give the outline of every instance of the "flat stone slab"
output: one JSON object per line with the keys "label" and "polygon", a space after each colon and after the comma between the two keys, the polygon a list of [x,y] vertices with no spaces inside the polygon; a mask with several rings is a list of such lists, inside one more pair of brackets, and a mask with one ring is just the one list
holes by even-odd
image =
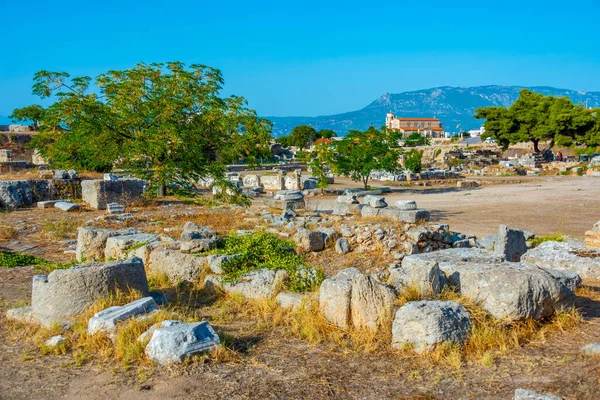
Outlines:
{"label": "flat stone slab", "polygon": [[287,292],[280,292],[276,297],[276,301],[280,307],[285,308],[289,308],[293,310],[296,310],[301,308],[304,302],[307,298],[306,294]]}
{"label": "flat stone slab", "polygon": [[599,355],[600,353],[600,342],[597,342],[593,343],[587,344],[581,347],[581,351],[586,354],[595,355]]}
{"label": "flat stone slab", "polygon": [[395,203],[396,208],[400,210],[416,210],[417,206],[416,201],[412,200],[397,200]]}
{"label": "flat stone slab", "polygon": [[513,400],[563,400],[563,398],[558,396],[548,395],[542,394],[535,391],[519,388],[515,390]]}
{"label": "flat stone slab", "polygon": [[40,208],[49,208],[54,207],[56,203],[60,202],[64,202],[64,200],[48,200],[46,201],[38,201],[37,203],[37,207]]}
{"label": "flat stone slab", "polygon": [[600,280],[600,251],[597,251],[576,246],[566,242],[547,241],[528,251],[521,257],[521,261],[544,268],[572,271],[576,273],[583,279]]}
{"label": "flat stone slab", "polygon": [[110,307],[95,314],[88,322],[88,334],[94,334],[98,332],[110,332],[115,330],[118,322],[142,314],[150,312],[156,309],[157,305],[155,301],[152,297],[144,297],[144,298],[134,301],[123,306],[118,306]]}
{"label": "flat stone slab", "polygon": [[80,205],[78,204],[73,203],[64,201],[59,201],[54,204],[54,207],[62,211],[72,211],[76,210],[80,208]]}
{"label": "flat stone slab", "polygon": [[130,251],[135,247],[139,247],[142,245],[158,241],[158,237],[154,234],[138,233],[138,234],[119,236],[112,236],[107,238],[104,253],[105,259],[122,259],[127,258]]}
{"label": "flat stone slab", "polygon": [[206,320],[201,322],[172,324],[171,326],[157,328],[153,333],[151,338],[146,347],[145,352],[149,359],[155,362],[163,365],[171,363],[182,363],[185,359],[194,355],[214,350],[220,343],[219,337]]}
{"label": "flat stone slab", "polygon": [[222,287],[225,292],[232,294],[239,294],[247,298],[253,299],[272,298],[274,295],[276,290],[283,282],[287,277],[287,272],[284,270],[280,270],[276,271],[267,269],[260,269],[251,271],[243,275],[235,282],[228,282],[222,283]]}

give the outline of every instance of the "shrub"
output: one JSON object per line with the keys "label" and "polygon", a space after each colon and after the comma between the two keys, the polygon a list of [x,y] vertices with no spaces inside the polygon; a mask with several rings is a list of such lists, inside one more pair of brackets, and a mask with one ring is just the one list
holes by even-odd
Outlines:
{"label": "shrub", "polygon": [[24,254],[8,252],[0,252],[0,267],[12,268],[15,267],[34,265],[41,264],[47,262],[43,259],[28,254]]}
{"label": "shrub", "polygon": [[541,243],[549,241],[564,242],[565,240],[565,236],[560,234],[555,234],[551,235],[538,237],[533,238],[531,242],[534,248],[540,245]]}
{"label": "shrub", "polygon": [[422,169],[422,160],[423,152],[413,149],[407,153],[407,155],[404,166],[409,169],[413,173],[419,173]]}
{"label": "shrub", "polygon": [[265,268],[272,270],[283,269],[287,271],[289,276],[289,289],[298,292],[309,290],[320,284],[323,278],[323,271],[308,266],[302,257],[295,253],[293,243],[279,238],[266,232],[256,232],[244,235],[230,234],[224,238],[221,245],[222,249],[221,253],[228,254],[236,254],[240,255],[226,263],[222,267],[226,277],[226,281],[234,281],[242,275],[250,271]]}

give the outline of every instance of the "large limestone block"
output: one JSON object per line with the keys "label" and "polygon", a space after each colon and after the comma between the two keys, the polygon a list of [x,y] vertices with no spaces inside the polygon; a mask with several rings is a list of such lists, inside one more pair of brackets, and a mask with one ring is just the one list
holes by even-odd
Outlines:
{"label": "large limestone block", "polygon": [[78,227],[78,233],[76,253],[76,257],[79,262],[88,261],[103,260],[106,242],[109,237],[115,236],[132,235],[138,233],[137,229],[131,228],[120,230],[112,230],[88,227]]}
{"label": "large limestone block", "polygon": [[179,363],[194,355],[214,350],[220,343],[219,337],[206,320],[201,322],[187,323],[173,323],[166,327],[162,327],[155,329],[149,342],[146,347],[145,352],[149,359],[160,364]]}
{"label": "large limestone block", "polygon": [[288,292],[280,292],[276,297],[276,301],[280,307],[285,308],[289,308],[293,310],[300,309],[303,305],[307,298],[307,294],[296,293]]}
{"label": "large limestone block", "polygon": [[494,251],[498,254],[504,255],[507,261],[514,262],[519,262],[522,256],[527,250],[525,235],[522,230],[507,227],[504,225],[500,225],[498,238],[495,242],[495,246]]}
{"label": "large limestone block", "polygon": [[423,210],[401,210],[397,208],[388,207],[386,208],[375,208],[365,204],[361,209],[361,216],[366,217],[380,217],[392,220],[410,223],[416,223],[422,221],[429,221],[430,217],[429,211]]}
{"label": "large limestone block", "polygon": [[355,203],[342,203],[334,202],[333,215],[360,215],[361,211],[362,205]]}
{"label": "large limestone block", "polygon": [[102,210],[106,209],[107,203],[117,203],[127,205],[144,200],[142,196],[145,190],[145,181],[138,179],[119,179],[117,180],[85,180],[81,181],[82,193],[82,199],[93,208]]}
{"label": "large limestone block", "polygon": [[600,280],[600,251],[591,250],[575,246],[567,242],[561,242],[547,241],[528,251],[521,257],[521,261],[530,264],[545,268],[571,271],[576,273],[583,279],[596,280]]}
{"label": "large limestone block", "polygon": [[281,175],[264,175],[260,177],[260,182],[264,189],[274,191],[272,190],[278,191],[283,190],[285,186],[284,183],[284,177]]}
{"label": "large limestone block", "polygon": [[412,262],[412,258],[409,258],[400,265],[395,265],[389,269],[390,274],[388,282],[399,291],[406,287],[413,286],[417,288],[423,293],[430,293],[437,294],[441,292],[445,278],[440,270],[437,262],[432,260],[428,262]]}
{"label": "large limestone block", "polygon": [[267,269],[258,269],[247,273],[243,275],[235,282],[226,282],[222,283],[222,287],[225,292],[232,294],[239,294],[247,298],[254,299],[273,298],[278,288],[282,286],[287,277],[287,273],[284,269],[276,271]]}
{"label": "large limestone block", "polygon": [[110,333],[115,330],[118,322],[131,318],[138,315],[148,313],[156,309],[157,305],[155,301],[152,297],[145,297],[121,306],[113,306],[96,313],[88,322],[88,334],[94,334],[101,331]]}
{"label": "large limestone block", "polygon": [[298,233],[295,237],[296,242],[297,242],[299,247],[305,251],[315,252],[322,251],[325,247],[325,238],[323,232],[319,231],[310,231],[306,230]]}
{"label": "large limestone block", "polygon": [[272,206],[278,207],[284,210],[287,209],[300,209],[305,208],[305,203],[304,196],[300,190],[280,190],[275,193],[271,202]]}
{"label": "large limestone block", "polygon": [[349,327],[350,321],[350,309],[352,285],[352,279],[356,276],[362,275],[358,269],[352,267],[340,271],[336,276],[326,279],[321,283],[319,295],[319,308],[324,317],[338,327],[345,329]]}
{"label": "large limestone block", "polygon": [[248,187],[254,187],[261,186],[261,182],[259,176],[254,174],[250,174],[243,177],[243,186]]}
{"label": "large limestone block", "polygon": [[127,258],[130,251],[152,242],[158,241],[158,237],[154,234],[138,233],[137,234],[118,236],[111,236],[107,238],[106,242],[104,255],[106,260],[113,259],[122,259]]}
{"label": "large limestone block", "polygon": [[392,347],[401,348],[407,344],[411,345],[416,352],[421,353],[426,350],[432,350],[437,344],[447,341],[458,343],[464,342],[468,337],[471,327],[470,315],[466,309],[458,303],[450,301],[429,300],[431,301],[416,301],[407,303],[397,310],[392,327]]}
{"label": "large limestone block", "polygon": [[184,254],[177,250],[159,247],[150,252],[148,264],[148,272],[155,274],[164,274],[173,282],[178,282],[182,281],[193,282],[197,280],[206,269],[207,265],[207,257],[199,257],[189,254]]}
{"label": "large limestone block", "polygon": [[26,181],[0,181],[0,208],[11,209],[33,204],[34,196],[32,183]]}
{"label": "large limestone block", "polygon": [[44,324],[50,324],[55,321],[61,321],[66,317],[78,315],[98,300],[114,293],[118,290],[126,291],[135,290],[145,295],[149,292],[148,285],[143,263],[140,259],[134,258],[128,260],[105,263],[93,263],[83,264],[67,269],[54,270],[48,276],[38,275],[33,278],[32,299],[32,307],[34,315]]}
{"label": "large limestone block", "polygon": [[385,200],[385,197],[381,196],[371,195],[366,195],[363,200],[364,200],[364,204],[374,208],[384,208],[388,206]]}
{"label": "large limestone block", "polygon": [[378,282],[370,276],[361,275],[353,276],[351,291],[350,313],[352,323],[355,328],[367,328],[371,330],[376,330],[388,323],[392,322],[392,318],[395,307],[394,305],[396,297],[394,290],[387,286]]}
{"label": "large limestone block", "polygon": [[497,262],[504,256],[479,249],[449,249],[436,252],[408,256],[404,258],[403,264],[422,263],[425,269],[425,264],[437,260],[440,270],[444,272],[451,286],[464,295],[481,304],[484,309],[497,318],[509,320],[518,320],[528,318],[540,319],[549,316],[562,307],[569,304],[573,298],[572,291],[548,272],[535,266],[519,263]]}

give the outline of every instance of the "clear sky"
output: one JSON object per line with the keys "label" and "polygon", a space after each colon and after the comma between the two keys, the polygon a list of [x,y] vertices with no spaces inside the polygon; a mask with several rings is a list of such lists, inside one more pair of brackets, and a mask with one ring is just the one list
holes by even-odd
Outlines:
{"label": "clear sky", "polygon": [[469,86],[493,84],[516,85],[543,85],[587,91],[600,91],[600,0],[555,1],[551,0],[457,1],[417,0],[409,1],[312,1],[241,1],[170,1],[0,0],[0,42],[2,46],[0,61],[0,115],[9,115],[13,108],[41,102],[31,95],[32,76],[37,70],[66,71],[73,76],[96,75],[107,70],[128,68],[139,62],[178,61],[207,64],[222,70],[225,80],[224,94],[242,94],[262,116],[321,115],[360,109],[385,92],[394,93],[440,86]]}

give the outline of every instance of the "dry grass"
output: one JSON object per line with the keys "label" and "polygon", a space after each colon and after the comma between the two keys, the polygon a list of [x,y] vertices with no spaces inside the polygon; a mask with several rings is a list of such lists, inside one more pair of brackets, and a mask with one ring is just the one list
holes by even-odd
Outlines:
{"label": "dry grass", "polygon": [[5,225],[0,225],[0,240],[6,240],[14,238],[17,234],[17,229],[11,226]]}
{"label": "dry grass", "polygon": [[77,233],[77,229],[80,225],[79,221],[75,219],[63,217],[63,218],[56,220],[52,220],[46,219],[43,224],[43,231],[46,233],[53,232],[54,236],[55,237],[60,239],[75,238]]}

